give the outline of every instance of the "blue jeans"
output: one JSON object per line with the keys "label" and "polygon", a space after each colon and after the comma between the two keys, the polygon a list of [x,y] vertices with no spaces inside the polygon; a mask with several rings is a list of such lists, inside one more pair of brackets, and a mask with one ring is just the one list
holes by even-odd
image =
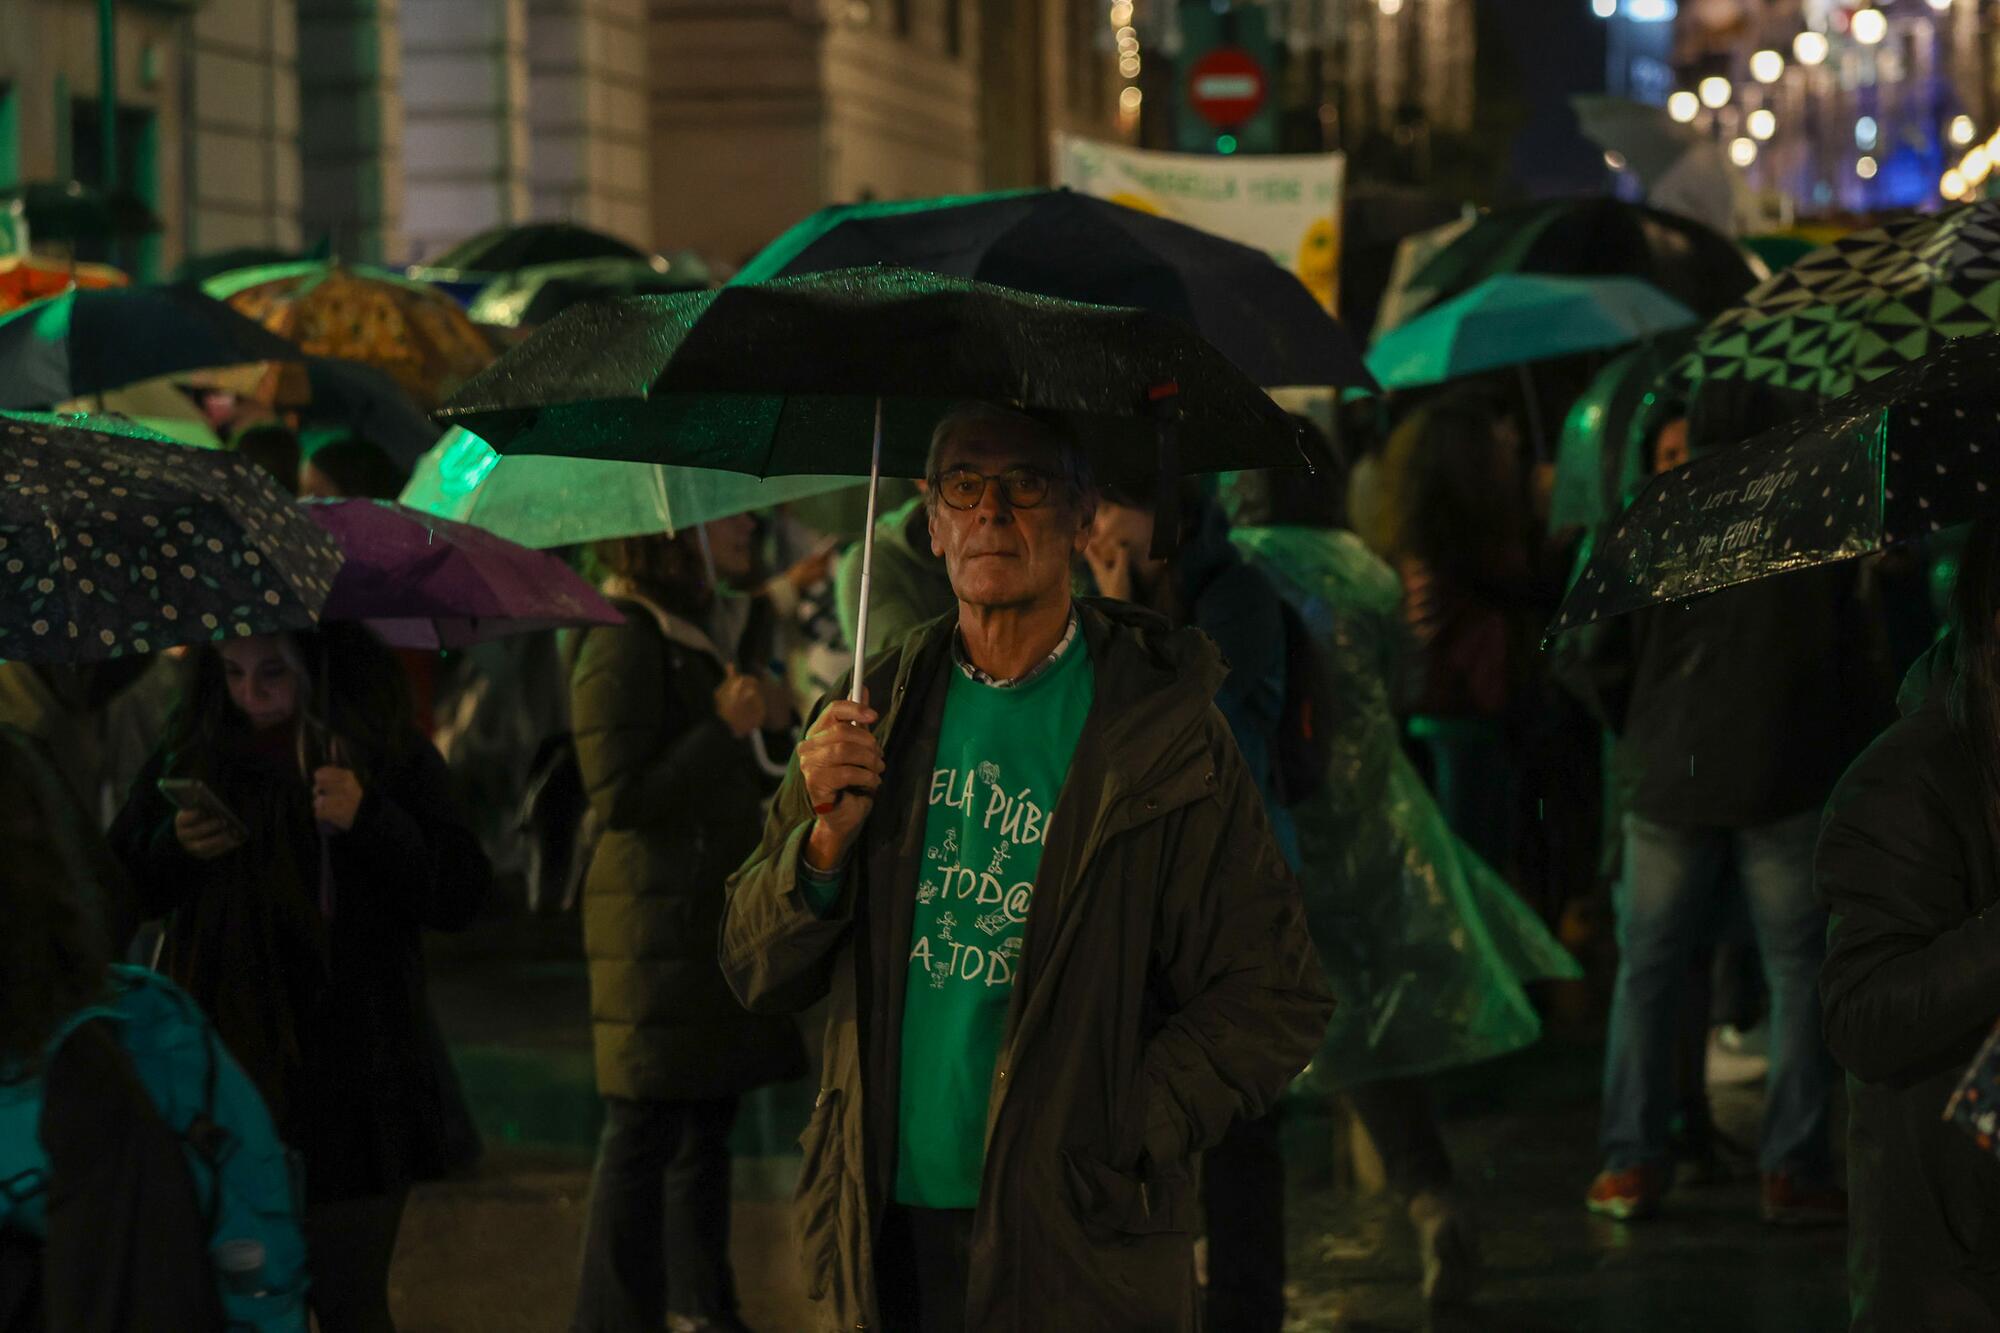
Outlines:
{"label": "blue jeans", "polygon": [[1830,1171],[1829,1121],[1833,1066],[1821,1034],[1817,981],[1825,950],[1826,914],[1815,900],[1811,876],[1820,815],[1815,811],[1744,829],[1667,827],[1628,813],[1624,819],[1625,866],[1616,901],[1620,956],[1607,1043],[1600,1142],[1609,1169],[1665,1163],[1670,1119],[1676,1106],[1672,1050],[1691,960],[1714,916],[1713,901],[1731,859],[1747,901],[1770,990],[1770,1065],[1759,1159],[1762,1171],[1789,1170],[1820,1179]]}

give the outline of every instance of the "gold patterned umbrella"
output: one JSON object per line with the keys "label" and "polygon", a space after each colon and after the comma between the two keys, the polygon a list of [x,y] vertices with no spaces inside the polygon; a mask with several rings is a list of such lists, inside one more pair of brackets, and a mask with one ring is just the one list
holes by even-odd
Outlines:
{"label": "gold patterned umbrella", "polygon": [[494,359],[491,346],[450,297],[436,289],[382,269],[343,265],[337,261],[283,264],[224,273],[202,284],[208,293],[302,346],[309,355],[360,361],[385,371],[426,408],[435,406]]}

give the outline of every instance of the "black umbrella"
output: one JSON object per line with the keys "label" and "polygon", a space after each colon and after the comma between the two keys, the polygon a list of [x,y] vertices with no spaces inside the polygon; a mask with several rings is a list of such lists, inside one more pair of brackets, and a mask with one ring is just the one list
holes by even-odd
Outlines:
{"label": "black umbrella", "polygon": [[143,286],[123,288],[77,289],[0,316],[0,409],[40,408],[179,372],[266,361],[299,360],[301,349],[226,305],[188,286]]}
{"label": "black umbrella", "polygon": [[1430,259],[1408,285],[1433,292],[1440,303],[1497,274],[1622,275],[1643,278],[1707,318],[1720,313],[1764,276],[1757,261],[1728,238],[1690,218],[1605,197],[1528,204],[1488,214]]}
{"label": "black umbrella", "polygon": [[822,210],[772,243],[738,274],[738,283],[880,263],[897,264],[1081,302],[1148,309],[1176,316],[1190,323],[1255,382],[1265,385],[1374,385],[1351,339],[1294,275],[1281,268],[1263,252],[1183,224],[1065,189],[1016,191],[961,198],[848,206]]}
{"label": "black umbrella", "polygon": [[334,424],[377,445],[406,473],[437,441],[440,432],[393,376],[373,366],[352,360],[314,357],[305,360],[311,402],[300,411],[306,423]]}
{"label": "black umbrella", "polygon": [[506,272],[531,265],[570,260],[611,257],[645,259],[646,253],[629,243],[606,234],[570,223],[546,222],[502,226],[483,231],[424,262],[426,268],[491,273]]}
{"label": "black umbrella", "polygon": [[107,418],[0,413],[0,587],[0,659],[79,662],[313,625],[342,561],[338,547],[260,468],[232,454],[186,448],[139,428]]}
{"label": "black umbrella", "polygon": [[871,477],[856,643],[865,643],[874,525],[874,482],[882,473],[921,476],[933,426],[954,404],[969,399],[996,401],[1066,420],[1108,475],[1176,476],[1181,472],[1297,465],[1303,461],[1289,417],[1224,357],[1179,320],[1148,311],[1080,304],[908,269],[871,267],[683,295],[628,297],[573,306],[465,385],[437,416],[487,439],[497,450],[707,467],[753,474],[845,474]]}
{"label": "black umbrella", "polygon": [[0,205],[18,206],[27,222],[31,237],[37,241],[59,241],[71,244],[153,234],[162,230],[162,222],[145,201],[129,190],[106,192],[73,182],[32,182],[0,192]]}
{"label": "black umbrella", "polygon": [[1890,373],[1813,414],[1771,430],[1744,445],[1716,450],[1650,481],[1579,575],[1551,626],[1552,634],[1643,607],[1676,601],[1757,579],[1854,557],[1974,519],[2000,491],[2000,335],[1950,342],[1926,359]]}

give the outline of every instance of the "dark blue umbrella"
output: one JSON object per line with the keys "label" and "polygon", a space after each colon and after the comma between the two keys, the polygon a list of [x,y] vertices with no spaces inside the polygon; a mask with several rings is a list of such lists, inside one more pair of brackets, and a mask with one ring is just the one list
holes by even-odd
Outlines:
{"label": "dark blue umbrella", "polygon": [[143,381],[181,372],[258,362],[299,360],[300,348],[192,286],[140,286],[127,288],[77,289],[0,316],[0,409],[43,408]]}
{"label": "dark blue umbrella", "polygon": [[1062,188],[833,208],[818,212],[773,242],[737,275],[736,283],[876,264],[895,264],[1073,301],[1153,310],[1184,319],[1258,385],[1374,386],[1354,343],[1297,278],[1260,251],[1189,226]]}
{"label": "dark blue umbrella", "polygon": [[304,362],[312,400],[301,414],[308,424],[333,424],[378,446],[401,470],[410,471],[439,438],[440,432],[398,382],[386,372],[367,364],[346,359],[313,357]]}

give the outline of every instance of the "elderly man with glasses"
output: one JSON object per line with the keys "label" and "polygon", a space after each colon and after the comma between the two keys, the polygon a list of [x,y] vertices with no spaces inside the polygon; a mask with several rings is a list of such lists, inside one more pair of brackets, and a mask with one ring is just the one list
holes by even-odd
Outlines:
{"label": "elderly man with glasses", "polygon": [[1209,640],[1128,605],[1071,599],[1071,566],[1089,534],[1096,501],[1086,456],[1058,425],[1001,408],[974,405],[955,410],[935,431],[928,470],[930,542],[946,564],[958,605],[867,663],[864,702],[826,704],[801,742],[758,849],[732,879],[722,942],[722,966],[743,1003],[759,1011],[798,1012],[826,1000],[821,1088],[806,1136],[798,1196],[805,1276],[825,1329],[1193,1329],[1198,1322],[1192,1239],[1199,1217],[1194,1160],[1237,1120],[1263,1114],[1311,1055],[1331,1012],[1293,882],[1273,839],[1258,792],[1212,699],[1227,669]]}

